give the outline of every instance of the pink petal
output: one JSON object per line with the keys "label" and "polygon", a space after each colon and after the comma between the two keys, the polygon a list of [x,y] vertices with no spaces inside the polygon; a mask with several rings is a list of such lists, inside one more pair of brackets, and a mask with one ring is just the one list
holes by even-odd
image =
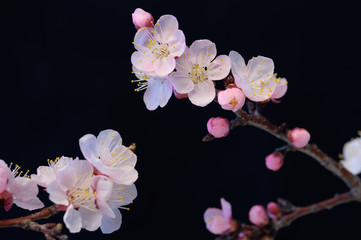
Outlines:
{"label": "pink petal", "polygon": [[223,214],[226,219],[231,220],[232,218],[232,211],[231,204],[223,198],[221,198],[221,202],[222,210]]}
{"label": "pink petal", "polygon": [[103,214],[98,210],[94,210],[96,211],[87,208],[81,207],[78,210],[79,213],[81,217],[81,220],[82,228],[84,228],[89,231],[93,231],[97,230],[100,226],[102,221]]}
{"label": "pink petal", "polygon": [[190,92],[189,93],[189,98],[191,102],[195,105],[203,107],[207,105],[212,102],[215,97],[215,89],[213,81],[209,80],[205,81],[195,84],[194,89]]}
{"label": "pink petal", "polygon": [[29,199],[25,201],[21,199],[14,199],[14,203],[19,207],[32,211],[32,210],[39,209],[44,207],[44,205],[40,200],[39,198],[35,197],[36,198]]}
{"label": "pink petal", "polygon": [[14,198],[19,199],[26,201],[35,198],[39,192],[38,187],[35,182],[28,178],[22,177],[16,177],[10,186],[10,190],[13,195]]}
{"label": "pink petal", "polygon": [[165,15],[161,16],[155,25],[155,30],[160,37],[161,42],[166,43],[168,42],[168,40],[172,34],[174,34],[178,29],[178,22],[176,18],[174,16],[170,15]]}
{"label": "pink petal", "polygon": [[283,97],[286,93],[288,88],[287,81],[285,78],[281,78],[283,79],[280,79],[280,82],[276,87],[273,94],[272,93],[272,98],[277,99]]}
{"label": "pink petal", "polygon": [[182,73],[178,71],[176,72],[174,72],[169,75],[169,78],[174,88],[178,93],[182,94],[186,94],[192,91],[193,90],[195,85],[194,85],[193,81],[189,78],[188,74],[182,72]]}
{"label": "pink petal", "polygon": [[8,180],[8,173],[7,169],[6,169],[2,167],[0,167],[0,193],[3,192],[7,184]]}
{"label": "pink petal", "polygon": [[160,58],[154,60],[153,67],[155,73],[159,76],[165,76],[171,73],[174,69],[176,65],[176,61],[175,61],[174,57],[169,55],[168,57]]}
{"label": "pink petal", "polygon": [[189,54],[190,52],[190,61],[194,64],[200,64],[204,63],[207,66],[216,56],[217,52],[215,44],[208,40],[199,40],[195,41],[191,44]]}
{"label": "pink petal", "polygon": [[226,55],[220,55],[209,65],[209,69],[207,72],[208,79],[213,80],[219,80],[223,79],[227,77],[230,71],[231,67],[231,62],[230,58]]}
{"label": "pink petal", "polygon": [[46,189],[46,190],[49,194],[49,199],[53,202],[60,205],[68,206],[69,204],[67,197],[66,190],[65,190],[59,185],[57,181],[52,181],[54,182],[50,183]]}
{"label": "pink petal", "polygon": [[231,225],[228,220],[224,218],[223,212],[219,209],[215,208],[209,208],[205,211],[204,216],[204,221],[206,222],[206,226],[208,230],[214,234],[221,234],[225,232],[231,228]]}
{"label": "pink petal", "polygon": [[146,72],[151,72],[155,71],[153,64],[153,63],[156,59],[155,55],[147,52],[151,50],[147,50],[144,52],[145,51],[142,52],[138,51],[133,53],[131,56],[131,62],[134,66],[135,67],[141,71]]}
{"label": "pink petal", "polygon": [[91,134],[87,134],[85,135],[79,139],[79,143],[81,151],[85,158],[86,159],[92,163],[93,159],[94,159],[98,158],[97,145],[97,140],[95,136]]}
{"label": "pink petal", "polygon": [[185,37],[183,31],[179,30],[178,30],[173,33],[173,34],[169,36],[168,41],[170,55],[174,57],[178,57],[182,55],[184,52],[186,48]]}

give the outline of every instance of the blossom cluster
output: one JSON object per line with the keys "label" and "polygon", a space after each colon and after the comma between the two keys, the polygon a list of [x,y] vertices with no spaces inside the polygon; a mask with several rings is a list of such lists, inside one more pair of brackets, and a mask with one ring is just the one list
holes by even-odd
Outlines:
{"label": "blossom cluster", "polygon": [[287,82],[285,78],[279,78],[274,71],[274,64],[272,59],[262,56],[254,57],[246,64],[242,56],[237,51],[232,51],[227,55],[217,55],[216,44],[206,39],[196,40],[188,48],[183,31],[179,30],[178,20],[173,15],[164,15],[154,24],[152,15],[139,8],[132,15],[134,24],[137,30],[133,43],[136,50],[131,57],[133,72],[139,80],[132,80],[139,84],[135,91],[146,90],[143,98],[147,109],[154,110],[159,106],[164,108],[173,93],[178,98],[184,98],[188,97],[192,104],[203,107],[212,102],[216,96],[215,81],[224,79],[232,72],[235,82],[226,86],[226,90],[218,92],[218,101],[223,109],[236,111],[243,107],[246,98],[252,101],[259,102],[279,99],[287,92]]}
{"label": "blossom cluster", "polygon": [[79,232],[83,228],[90,231],[94,231],[100,228],[103,233],[111,233],[120,228],[122,217],[119,208],[128,209],[123,206],[130,204],[137,197],[137,191],[134,183],[139,176],[135,168],[137,157],[129,148],[122,145],[122,140],[118,132],[111,130],[104,130],[96,137],[90,133],[79,139],[80,148],[84,156],[85,160],[71,158],[63,156],[54,160],[48,160],[48,166],[39,166],[36,174],[22,176],[18,166],[11,170],[12,164],[8,167],[3,160],[0,160],[0,194],[5,201],[4,206],[8,211],[13,203],[20,207],[30,210],[38,209],[45,206],[37,197],[38,191],[38,185],[44,188],[49,195],[49,200],[58,205],[58,209],[65,211],[63,221],[71,233]]}

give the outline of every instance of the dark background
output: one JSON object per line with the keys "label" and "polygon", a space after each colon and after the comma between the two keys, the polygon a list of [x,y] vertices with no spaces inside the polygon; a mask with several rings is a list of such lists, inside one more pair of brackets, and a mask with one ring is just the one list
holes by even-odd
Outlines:
{"label": "dark background", "polygon": [[[188,46],[196,39],[208,39],[216,43],[219,54],[228,54],[230,50],[237,50],[247,59],[260,54],[274,59],[277,74],[288,79],[289,90],[280,104],[269,104],[263,113],[275,124],[287,122],[289,127],[305,127],[311,134],[311,142],[316,143],[334,158],[342,151],[343,144],[355,135],[361,124],[360,104],[361,4],[344,1],[217,1],[170,1],[68,0],[54,1],[39,0],[22,2],[2,0],[0,10],[0,60],[0,107],[1,111],[0,138],[0,159],[17,163],[34,173],[39,165],[46,165],[46,159],[59,156],[82,157],[77,140],[86,133],[98,134],[102,130],[110,128],[119,131],[126,145],[137,142],[137,149],[139,178],[136,183],[138,195],[129,212],[123,210],[123,224],[120,230],[110,235],[104,235],[99,231],[68,235],[73,239],[214,239],[213,235],[206,230],[202,215],[207,207],[220,207],[219,199],[223,197],[232,203],[234,218],[248,223],[248,211],[253,204],[265,204],[279,197],[288,199],[297,205],[307,205],[348,190],[344,184],[312,159],[298,153],[289,154],[282,169],[275,173],[264,167],[264,157],[283,144],[263,131],[249,127],[239,128],[231,132],[228,137],[207,143],[200,142],[206,132],[206,122],[210,117],[221,116],[231,119],[234,114],[222,110],[217,104],[213,103],[204,108],[194,106],[187,99],[178,100],[173,97],[165,108],[150,112],[146,109],[142,99],[143,93],[133,92],[130,56],[134,50],[132,43],[135,32],[131,18],[133,10],[139,6],[152,13],[156,20],[163,14],[173,14],[178,18],[180,29],[184,31]],[[361,204],[351,203],[297,220],[289,227],[280,231],[277,240],[359,239]],[[1,239],[19,239],[25,236],[29,239],[43,239],[42,234],[16,229],[0,229]],[[1,219],[29,214],[14,206],[9,213],[0,210]],[[49,221],[62,221],[61,214]],[[46,194],[42,192],[41,197],[47,205]]]}

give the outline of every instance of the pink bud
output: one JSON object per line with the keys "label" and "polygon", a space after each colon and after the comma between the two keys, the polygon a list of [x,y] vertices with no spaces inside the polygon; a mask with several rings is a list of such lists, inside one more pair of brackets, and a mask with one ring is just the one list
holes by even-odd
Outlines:
{"label": "pink bud", "polygon": [[294,128],[293,130],[289,131],[287,135],[290,140],[292,144],[295,148],[301,148],[305,147],[308,143],[310,139],[310,135],[308,131],[306,129],[300,128]]}
{"label": "pink bud", "polygon": [[226,110],[230,110],[235,111],[239,110],[244,105],[245,101],[245,97],[241,89],[237,88],[227,88],[227,89],[218,93],[218,101],[222,108]]}
{"label": "pink bud", "polygon": [[207,128],[209,133],[215,137],[218,138],[227,136],[230,130],[229,129],[229,121],[226,119],[219,117],[215,117],[217,118],[210,118],[207,123]]}
{"label": "pink bud", "polygon": [[255,205],[250,209],[249,214],[249,221],[258,226],[260,226],[264,225],[268,223],[268,218],[267,213],[265,209],[262,205]]}
{"label": "pink bud", "polygon": [[147,27],[152,27],[153,25],[154,20],[151,14],[147,12],[140,8],[137,8],[132,14],[132,18],[134,25],[137,30],[140,28]]}
{"label": "pink bud", "polygon": [[266,167],[271,170],[276,171],[278,171],[282,166],[284,162],[283,159],[283,155],[279,152],[274,152],[276,153],[269,154],[265,159],[266,163]]}
{"label": "pink bud", "polygon": [[207,229],[211,232],[215,234],[223,234],[228,232],[232,230],[234,223],[234,221],[232,217],[232,212],[230,203],[225,200],[226,199],[221,198],[221,203],[222,209],[214,208],[209,208],[205,211],[204,216],[204,220],[206,224]]}
{"label": "pink bud", "polygon": [[277,220],[277,216],[278,218],[280,211],[279,213],[279,208],[278,204],[277,204],[274,202],[269,202],[267,205],[267,211],[268,213],[272,219]]}
{"label": "pink bud", "polygon": [[188,97],[188,94],[187,93],[183,94],[179,93],[173,88],[173,92],[175,97],[178,99],[183,99]]}

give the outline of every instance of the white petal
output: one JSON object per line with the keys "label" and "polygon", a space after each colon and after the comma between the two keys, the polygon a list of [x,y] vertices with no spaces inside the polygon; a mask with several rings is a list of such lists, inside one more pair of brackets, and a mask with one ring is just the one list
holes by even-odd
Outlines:
{"label": "white petal", "polygon": [[34,182],[40,186],[45,187],[47,187],[51,182],[55,180],[56,176],[55,173],[52,168],[45,166],[39,166],[37,170],[37,174],[31,174],[31,178]]}
{"label": "white petal", "polygon": [[135,49],[139,51],[142,50],[149,50],[148,46],[149,42],[149,39],[153,39],[154,35],[154,29],[150,27],[139,28],[134,38],[134,45]]}
{"label": "white petal", "polygon": [[138,177],[138,173],[134,168],[128,167],[124,167],[120,168],[113,168],[110,174],[109,173],[109,178],[113,181],[118,184],[130,185],[134,183],[137,179]]}
{"label": "white petal", "polygon": [[93,210],[82,207],[81,206],[78,210],[79,213],[81,217],[82,228],[84,228],[89,231],[93,231],[97,230],[100,226],[102,222],[102,220],[103,214],[98,210]]}
{"label": "white petal", "polygon": [[101,131],[97,137],[97,148],[98,156],[96,157],[106,157],[109,152],[110,152],[122,145],[122,139],[120,135],[117,131],[109,129]]}
{"label": "white petal", "polygon": [[174,57],[169,55],[168,57],[160,58],[155,59],[153,65],[153,69],[156,75],[161,76],[165,76],[171,73],[174,69],[176,65],[176,61],[175,61]]}
{"label": "white petal", "polygon": [[143,98],[148,110],[155,110],[158,106],[163,105],[160,107],[164,107],[170,98],[172,94],[172,87],[169,80],[165,80],[157,79],[156,80],[150,81],[148,82],[149,86],[146,90]]}
{"label": "white petal", "polygon": [[263,80],[265,81],[273,76],[274,68],[274,64],[272,59],[266,57],[260,56],[250,59],[247,65],[248,67],[248,74],[247,78],[249,81],[254,80],[254,81]]}
{"label": "white petal", "polygon": [[231,51],[229,55],[230,59],[231,59],[232,71],[232,75],[235,77],[244,79],[246,76],[247,70],[245,62],[243,58],[239,53],[235,51]]}
{"label": "white petal", "polygon": [[109,201],[109,205],[110,205],[113,207],[118,207],[130,204],[137,196],[137,190],[134,184],[130,185],[124,185],[114,184],[113,190],[112,197]]}
{"label": "white petal", "polygon": [[272,95],[272,98],[277,99],[283,97],[287,91],[288,87],[287,80],[285,78],[281,78],[283,79],[280,79],[280,83],[278,84],[277,85]]}
{"label": "white petal", "polygon": [[208,40],[196,40],[198,41],[194,41],[190,47],[190,52],[189,50],[190,56],[190,61],[194,64],[203,64],[206,66],[214,59],[217,53],[215,44]]}
{"label": "white petal", "polygon": [[207,71],[207,75],[209,80],[219,80],[223,79],[227,77],[230,71],[231,67],[231,62],[230,58],[226,55],[220,55],[209,65],[209,69]]}
{"label": "white petal", "polygon": [[207,105],[212,102],[215,97],[215,89],[213,81],[209,80],[198,83],[199,84],[195,84],[194,90],[189,93],[189,100],[195,105],[203,107]]}
{"label": "white petal", "polygon": [[170,80],[167,80],[162,83],[162,99],[160,101],[160,107],[164,107],[168,102],[171,97],[173,92],[172,88],[172,84],[171,84]]}
{"label": "white petal", "polygon": [[82,225],[82,220],[80,215],[78,211],[74,209],[73,205],[70,205],[67,209],[64,215],[63,220],[66,226],[69,230],[71,233],[75,233],[80,232]]}
{"label": "white petal", "polygon": [[131,56],[131,62],[135,67],[141,71],[148,72],[153,72],[154,70],[154,68],[153,63],[156,58],[156,56],[150,52],[150,50],[145,52],[144,51],[140,52],[141,51],[134,52]]}
{"label": "white petal", "polygon": [[50,183],[46,189],[46,190],[49,194],[49,199],[53,202],[60,205],[68,206],[69,204],[67,197],[66,190],[65,190],[59,185],[57,181],[52,181],[54,182]]}
{"label": "white petal", "polygon": [[19,207],[32,211],[32,210],[39,209],[44,207],[44,205],[40,200],[40,199],[36,197],[25,201],[21,199],[14,199],[14,203]]}
{"label": "white petal", "polygon": [[181,56],[184,52],[186,48],[185,37],[183,31],[179,30],[178,30],[172,34],[168,39],[168,43],[169,47],[170,55],[174,57],[177,56],[177,57]]}
{"label": "white petal", "polygon": [[345,144],[343,148],[343,156],[345,159],[345,160],[349,159],[353,159],[357,158],[361,159],[361,138],[355,138]]}
{"label": "white petal", "polygon": [[115,208],[113,208],[113,210],[115,214],[115,218],[111,218],[105,215],[103,216],[102,223],[100,227],[102,232],[105,234],[109,234],[119,229],[121,225],[122,221],[122,217],[120,212],[119,209]]}
{"label": "white petal", "polygon": [[174,16],[170,15],[164,15],[162,16],[161,16],[155,25],[155,30],[158,36],[160,36],[160,38],[159,40],[163,43],[167,43],[169,38],[172,34],[178,30],[178,22],[176,18]]}
{"label": "white petal", "polygon": [[92,162],[94,158],[98,158],[97,145],[97,140],[95,136],[91,134],[87,134],[80,138],[79,142],[80,148],[85,158],[86,159],[91,162]]}
{"label": "white petal", "polygon": [[179,93],[183,94],[191,92],[194,88],[194,84],[192,80],[189,78],[188,74],[184,73],[180,73],[178,70],[177,72],[173,72],[173,73],[169,75],[169,79],[171,82],[175,90]]}
{"label": "white petal", "polygon": [[32,199],[37,196],[37,195],[39,191],[37,184],[32,180],[28,178],[24,177],[16,177],[10,184],[10,190],[14,198],[21,199],[21,200],[26,201]]}

